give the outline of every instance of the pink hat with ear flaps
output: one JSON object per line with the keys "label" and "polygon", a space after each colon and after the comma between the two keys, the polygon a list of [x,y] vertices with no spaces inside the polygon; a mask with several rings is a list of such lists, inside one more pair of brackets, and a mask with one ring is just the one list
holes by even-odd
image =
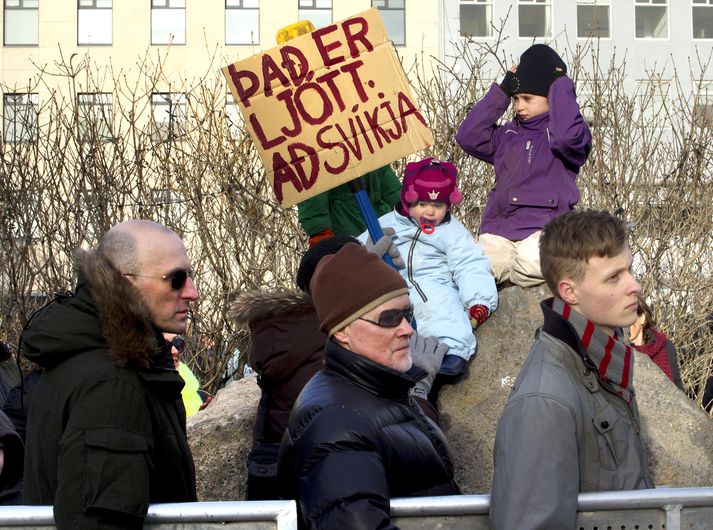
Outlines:
{"label": "pink hat with ear flaps", "polygon": [[445,202],[449,208],[462,202],[462,195],[458,189],[456,181],[457,171],[454,165],[449,162],[435,160],[431,156],[418,162],[411,162],[406,165],[401,193],[402,205],[404,213],[408,212],[410,206],[419,201]]}

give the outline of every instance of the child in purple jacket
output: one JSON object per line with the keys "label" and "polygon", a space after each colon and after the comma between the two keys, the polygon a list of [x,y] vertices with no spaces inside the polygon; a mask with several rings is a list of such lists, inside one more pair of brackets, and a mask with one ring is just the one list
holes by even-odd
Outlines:
{"label": "child in purple jacket", "polygon": [[[539,260],[539,238],[542,227],[552,218],[575,207],[579,199],[579,191],[575,181],[580,168],[586,160],[591,147],[591,133],[580,112],[572,80],[566,76],[567,67],[556,51],[543,44],[535,44],[523,53],[517,66],[513,66],[500,85],[493,84],[487,94],[472,108],[456,133],[456,141],[469,154],[495,166],[496,183],[489,196],[482,218],[478,242],[489,259],[492,271],[498,284],[507,281],[525,287],[543,283]],[[516,116],[503,125],[496,125],[510,105],[511,97]]]}

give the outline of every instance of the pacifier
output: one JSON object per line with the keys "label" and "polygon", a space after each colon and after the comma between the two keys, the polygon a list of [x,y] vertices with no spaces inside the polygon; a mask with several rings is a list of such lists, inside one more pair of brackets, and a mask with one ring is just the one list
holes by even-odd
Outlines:
{"label": "pacifier", "polygon": [[435,225],[431,222],[433,221],[423,218],[420,221],[420,227],[422,232],[429,235],[435,232]]}

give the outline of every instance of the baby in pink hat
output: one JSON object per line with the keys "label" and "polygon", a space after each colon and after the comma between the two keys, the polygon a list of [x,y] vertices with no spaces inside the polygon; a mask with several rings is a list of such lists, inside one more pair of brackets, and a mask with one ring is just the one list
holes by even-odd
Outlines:
{"label": "baby in pink hat", "polygon": [[[465,373],[468,361],[475,355],[477,345],[473,329],[484,322],[497,306],[498,297],[495,283],[487,258],[468,230],[451,213],[451,207],[463,201],[457,185],[457,169],[449,162],[427,158],[418,162],[408,163],[405,170],[400,203],[390,212],[378,218],[382,228],[391,227],[395,230],[394,241],[407,266],[400,271],[408,285],[419,335],[434,336],[450,347],[438,374],[446,382],[454,382]],[[359,237],[363,242],[369,236],[365,233]]]}

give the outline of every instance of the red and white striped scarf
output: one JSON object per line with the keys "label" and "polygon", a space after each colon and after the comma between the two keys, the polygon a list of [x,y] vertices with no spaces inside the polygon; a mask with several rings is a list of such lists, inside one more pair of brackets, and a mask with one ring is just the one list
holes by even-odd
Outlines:
{"label": "red and white striped scarf", "polygon": [[552,306],[553,310],[559,314],[570,323],[577,333],[586,352],[587,357],[597,368],[600,378],[609,382],[619,394],[623,398],[630,404],[633,393],[633,368],[634,362],[633,349],[623,341],[620,330],[615,330],[615,336],[611,337],[561,299],[554,297]]}

